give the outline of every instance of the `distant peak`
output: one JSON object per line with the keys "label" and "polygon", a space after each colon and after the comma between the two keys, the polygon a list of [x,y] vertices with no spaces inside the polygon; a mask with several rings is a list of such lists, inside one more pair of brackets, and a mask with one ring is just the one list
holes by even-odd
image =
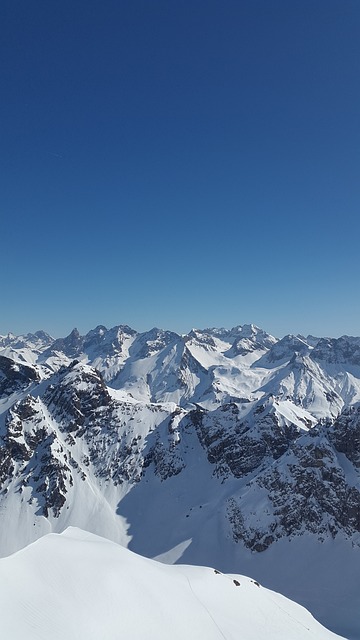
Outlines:
{"label": "distant peak", "polygon": [[97,325],[95,329],[93,331],[101,334],[105,333],[107,330],[107,328],[103,325]]}
{"label": "distant peak", "polygon": [[256,334],[264,331],[254,324],[250,323],[252,324],[246,324],[242,325],[241,330],[241,332],[245,338],[246,337]]}
{"label": "distant peak", "polygon": [[43,330],[37,330],[34,335],[40,339],[44,340],[53,340],[53,337],[49,334]]}

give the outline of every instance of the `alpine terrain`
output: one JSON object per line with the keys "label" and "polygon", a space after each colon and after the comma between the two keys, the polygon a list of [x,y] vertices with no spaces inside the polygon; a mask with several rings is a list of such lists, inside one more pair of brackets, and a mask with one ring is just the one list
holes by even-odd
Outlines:
{"label": "alpine terrain", "polygon": [[[25,567],[36,562],[42,548],[47,559],[68,545],[74,555],[79,550],[83,567],[91,545],[98,550],[99,566],[103,552],[117,558],[146,573],[148,581],[159,581],[159,600],[168,589],[174,592],[174,610],[182,598],[205,601],[216,620],[227,616],[225,604],[214,610],[220,580],[231,593],[229,603],[240,596],[229,577],[217,575],[210,569],[166,567],[132,555],[129,550],[167,564],[207,565],[227,574],[241,573],[305,606],[323,625],[347,638],[360,638],[360,591],[357,584],[360,568],[360,338],[344,336],[337,339],[288,335],[279,340],[252,324],[226,329],[192,330],[187,336],[155,328],[143,334],[123,325],[109,329],[100,325],[82,337],[75,328],[67,338],[54,339],[42,331],[33,334],[0,336],[0,555],[19,554],[0,561],[0,565],[25,580]],[[258,588],[241,577],[238,582],[246,584],[246,598],[252,599]],[[47,536],[24,550],[18,551],[49,533],[65,532],[63,536]],[[97,535],[122,545],[127,550],[100,540]],[[222,636],[210,631],[206,637],[236,637],[229,633]],[[95,535],[74,533],[70,525]],[[245,638],[261,638],[258,628]],[[332,637],[324,630],[313,638]],[[280,596],[270,596],[278,607]],[[285,639],[299,637],[288,631]],[[278,629],[272,637],[283,637]]]}

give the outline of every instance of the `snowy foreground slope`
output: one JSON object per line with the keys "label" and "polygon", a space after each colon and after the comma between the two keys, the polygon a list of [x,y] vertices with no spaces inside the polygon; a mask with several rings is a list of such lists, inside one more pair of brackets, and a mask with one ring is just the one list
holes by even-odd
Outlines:
{"label": "snowy foreground slope", "polygon": [[153,638],[160,640],[240,640],[331,640],[340,637],[325,629],[303,608],[280,595],[262,587],[246,576],[217,574],[214,569],[192,566],[168,566],[139,556],[109,541],[77,529],[69,528],[62,535],[50,534],[12,556],[0,560],[0,607],[1,635],[8,640],[99,640],[141,640]]}
{"label": "snowy foreground slope", "polygon": [[251,324],[227,329],[192,330],[186,337],[156,328],[141,334],[122,324],[109,330],[100,325],[82,337],[75,329],[68,337],[55,340],[42,331],[24,336],[0,336],[0,556],[6,556],[49,533],[61,533],[71,525],[112,540],[144,556],[168,562],[216,567],[225,573],[245,573],[306,607],[328,629],[354,640],[360,637],[360,338],[345,336],[337,339],[291,336],[278,339]]}

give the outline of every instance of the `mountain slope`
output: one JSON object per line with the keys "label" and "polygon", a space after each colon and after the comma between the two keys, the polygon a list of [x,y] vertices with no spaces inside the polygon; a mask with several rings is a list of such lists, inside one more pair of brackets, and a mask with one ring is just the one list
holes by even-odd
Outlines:
{"label": "mountain slope", "polygon": [[145,638],[202,640],[206,638],[210,640],[257,640],[265,637],[269,640],[329,640],[339,638],[316,622],[306,610],[276,593],[267,590],[249,578],[221,574],[213,569],[184,566],[171,567],[140,557],[106,540],[78,530],[69,529],[61,536],[47,536],[13,556],[0,560],[0,614],[2,631],[7,640],[50,638],[54,639],[89,640],[101,638],[112,640],[122,637],[137,640]]}

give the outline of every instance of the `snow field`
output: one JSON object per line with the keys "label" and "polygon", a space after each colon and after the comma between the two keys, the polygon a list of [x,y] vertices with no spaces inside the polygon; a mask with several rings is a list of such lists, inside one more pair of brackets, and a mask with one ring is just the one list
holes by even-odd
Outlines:
{"label": "snow field", "polygon": [[0,561],[0,613],[2,636],[8,640],[100,640],[142,640],[149,638],[181,640],[240,640],[306,640],[331,640],[339,637],[324,628],[302,607],[242,576],[228,576],[207,568],[184,566],[168,566],[139,556],[107,540],[74,528],[69,528],[62,535],[51,534],[42,538],[25,549]]}

